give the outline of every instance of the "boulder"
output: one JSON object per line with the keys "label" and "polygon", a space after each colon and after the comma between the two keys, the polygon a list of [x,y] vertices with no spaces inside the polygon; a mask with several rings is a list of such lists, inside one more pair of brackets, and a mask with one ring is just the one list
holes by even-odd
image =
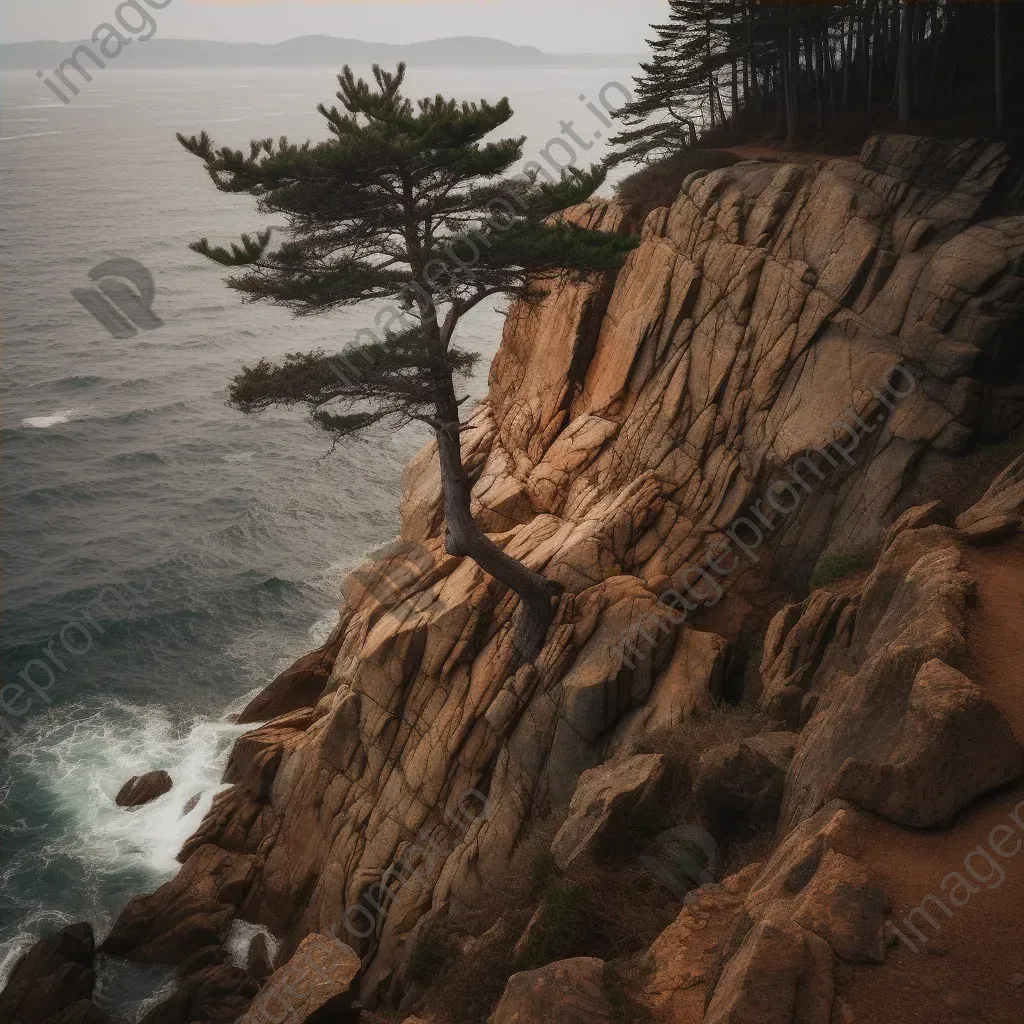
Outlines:
{"label": "boulder", "polygon": [[846,962],[880,964],[885,960],[884,922],[890,907],[886,893],[852,853],[862,811],[836,799],[792,830],[750,882],[730,939],[723,947],[704,1024],[830,1024],[834,996],[833,965],[837,956]]}
{"label": "boulder", "polygon": [[615,1014],[602,989],[605,965],[603,961],[592,958],[574,958],[553,963],[536,970],[515,974],[509,978],[502,997],[488,1024],[605,1024],[615,1024]]}
{"label": "boulder", "polygon": [[988,535],[1006,536],[1016,532],[1024,521],[1024,456],[1020,456],[1004,469],[995,479],[980,500],[956,519],[956,526],[967,538],[979,538]]}
{"label": "boulder", "polygon": [[349,946],[321,934],[311,934],[304,939],[288,962],[271,976],[238,1024],[264,1024],[268,1020],[284,1024],[357,1024],[360,1014],[355,985],[360,969],[360,959]]}
{"label": "boulder", "polygon": [[0,1020],[8,1024],[39,1024],[60,1014],[61,1024],[102,1024],[102,1015],[91,1001],[95,984],[94,961],[95,949],[92,928],[87,922],[70,926],[32,946],[15,964],[10,972],[6,986],[0,994]]}
{"label": "boulder", "polygon": [[841,801],[833,801],[790,833],[772,855],[754,880],[747,894],[744,908],[750,920],[756,923],[767,921],[795,924],[827,941],[834,953],[847,961],[878,964],[884,961],[883,927],[889,901],[884,889],[855,859],[848,838],[857,828],[859,811]]}
{"label": "boulder", "polygon": [[976,590],[976,580],[962,569],[964,556],[957,546],[955,532],[937,525],[898,534],[863,585],[848,634],[815,671],[812,687],[820,695],[814,714],[803,729],[787,777],[779,825],[784,834],[837,795],[905,826],[930,827],[949,825],[956,813],[977,797],[1024,774],[1024,755],[1007,722],[984,693],[956,668],[968,664],[966,609]]}
{"label": "boulder", "polygon": [[644,958],[644,968],[635,999],[650,1012],[655,1024],[701,1024],[708,996],[708,985],[713,986],[721,950],[726,946],[738,918],[743,912],[744,895],[761,868],[756,863],[718,884],[709,884],[688,893],[687,902],[674,922],[659,935]]}
{"label": "boulder", "polygon": [[579,858],[599,859],[614,853],[626,844],[631,824],[640,821],[653,812],[657,804],[666,767],[665,757],[659,754],[635,755],[625,761],[612,761],[583,773],[570,803],[568,817],[556,835],[551,848],[556,863],[562,871]]}
{"label": "boulder", "polygon": [[834,786],[835,795],[898,823],[914,827],[949,826],[957,812],[979,796],[1024,776],[1024,752],[1002,714],[972,681],[937,658],[919,668],[912,687],[899,738],[884,761],[867,761],[852,755],[841,767]]}
{"label": "boulder", "polygon": [[882,887],[872,883],[868,875],[852,858],[834,850],[827,850],[794,911],[793,922],[826,940],[833,951],[846,962],[881,964],[885,961],[884,917],[889,908],[889,901]]}
{"label": "boulder", "polygon": [[706,824],[714,836],[721,840],[738,839],[756,831],[766,831],[774,828],[782,801],[785,779],[799,736],[791,732],[771,732],[711,748],[701,755],[693,787],[694,799]]}
{"label": "boulder", "polygon": [[101,951],[109,955],[147,963],[177,964],[203,947],[222,944],[252,881],[252,857],[232,854],[211,845],[204,845],[192,854],[175,877],[151,894],[134,897],[120,914],[101,947]]}
{"label": "boulder", "polygon": [[261,983],[273,973],[273,960],[271,956],[265,932],[260,932],[251,941],[247,953],[246,966],[247,972]]}
{"label": "boulder", "polygon": [[207,966],[188,974],[171,995],[148,1012],[139,1024],[182,1024],[186,1022],[202,1022],[206,1024],[233,1024],[246,1010],[259,991],[259,983],[245,971],[227,964]]}
{"label": "boulder", "polygon": [[829,1024],[834,994],[832,951],[824,940],[794,925],[778,925],[766,921],[753,927],[736,955],[730,960],[718,982],[704,1018],[704,1024]]}
{"label": "boulder", "polygon": [[156,770],[143,775],[133,777],[126,782],[119,791],[114,801],[119,807],[134,808],[150,802],[170,791],[173,785],[170,775],[165,770]]}

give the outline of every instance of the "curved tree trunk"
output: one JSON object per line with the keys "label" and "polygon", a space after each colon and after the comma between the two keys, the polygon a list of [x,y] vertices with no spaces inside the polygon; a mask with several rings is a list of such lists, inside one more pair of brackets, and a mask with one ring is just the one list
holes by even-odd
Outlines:
{"label": "curved tree trunk", "polygon": [[458,408],[453,392],[438,404],[437,413],[441,426],[436,430],[446,524],[445,547],[449,555],[470,557],[483,570],[519,595],[522,603],[522,611],[517,628],[516,645],[523,662],[532,661],[541,650],[553,616],[552,599],[560,594],[563,588],[558,584],[533,571],[498,547],[476,524],[471,513],[471,483],[462,463]]}

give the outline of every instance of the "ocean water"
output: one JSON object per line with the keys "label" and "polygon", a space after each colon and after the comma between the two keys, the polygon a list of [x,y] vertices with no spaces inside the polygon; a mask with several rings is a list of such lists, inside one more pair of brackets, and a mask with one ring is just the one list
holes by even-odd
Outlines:
{"label": "ocean water", "polygon": [[[256,136],[324,137],[316,102],[332,100],[335,85],[331,69],[136,72],[107,69],[65,107],[31,72],[0,74],[0,257],[3,321],[0,551],[3,561],[0,733],[0,985],[19,953],[36,938],[74,921],[90,920],[101,937],[132,894],[153,889],[173,874],[178,846],[197,826],[217,790],[236,727],[229,716],[288,663],[323,640],[334,623],[343,575],[398,532],[401,470],[428,438],[418,427],[334,451],[298,410],[244,416],[226,406],[226,385],[243,364],[295,350],[341,347],[374,321],[375,307],[298,320],[282,309],[243,303],[223,286],[221,270],[186,248],[203,235],[225,242],[264,224],[247,198],[220,195],[173,135],[207,128],[217,141],[240,147]],[[434,69],[409,73],[412,95],[511,96],[517,115],[505,134],[528,135],[526,159],[568,160],[563,120],[592,147],[579,163],[601,155],[607,128],[587,105],[610,80],[630,85],[632,69]],[[70,293],[90,286],[89,269],[115,257],[138,260],[153,274],[160,327],[116,340]],[[136,1021],[169,984],[167,972],[102,963],[97,1000],[118,1020]],[[487,305],[466,322],[461,341],[483,355],[471,392],[481,398],[502,326],[501,312]],[[113,797],[127,777],[162,767],[175,779],[172,792],[133,813],[114,807]],[[182,807],[197,793],[201,802],[186,816]]]}

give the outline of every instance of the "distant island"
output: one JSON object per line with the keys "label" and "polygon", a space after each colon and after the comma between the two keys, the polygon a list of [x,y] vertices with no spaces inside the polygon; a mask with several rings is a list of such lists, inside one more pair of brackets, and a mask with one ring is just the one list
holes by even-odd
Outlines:
{"label": "distant island", "polygon": [[[377,62],[393,65],[402,59],[415,66],[438,66],[603,67],[637,63],[641,54],[551,54],[531,46],[520,46],[485,37],[453,37],[411,44],[390,44],[317,35],[299,37],[275,44],[240,43],[152,38],[143,46],[127,46],[117,59],[117,67],[148,68],[282,67],[323,66],[337,68],[344,64],[365,65]],[[33,70],[58,66],[77,45],[96,46],[90,41],[45,41],[0,44],[0,70]]]}

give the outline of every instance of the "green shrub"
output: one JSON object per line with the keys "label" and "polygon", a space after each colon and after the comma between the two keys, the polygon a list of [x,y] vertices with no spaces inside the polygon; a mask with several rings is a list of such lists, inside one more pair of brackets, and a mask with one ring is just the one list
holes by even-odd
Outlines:
{"label": "green shrub", "polygon": [[549,888],[544,897],[539,922],[519,958],[520,969],[526,970],[540,967],[555,961],[573,956],[580,940],[585,932],[586,891],[583,887],[571,882],[557,882]]}
{"label": "green shrub", "polygon": [[820,559],[813,572],[809,584],[811,589],[815,589],[843,579],[859,571],[872,568],[874,564],[874,559],[870,552],[864,549],[854,551],[825,556]]}
{"label": "green shrub", "polygon": [[616,188],[616,197],[628,208],[630,220],[639,227],[651,211],[660,207],[671,206],[677,199],[685,178],[693,172],[701,170],[712,170],[737,163],[741,158],[733,154],[713,149],[704,150],[699,148],[684,151],[661,161],[647,165],[621,181]]}
{"label": "green shrub", "polygon": [[407,975],[410,982],[425,986],[431,984],[453,960],[457,954],[454,944],[437,929],[431,928],[424,933],[411,954],[408,964]]}

